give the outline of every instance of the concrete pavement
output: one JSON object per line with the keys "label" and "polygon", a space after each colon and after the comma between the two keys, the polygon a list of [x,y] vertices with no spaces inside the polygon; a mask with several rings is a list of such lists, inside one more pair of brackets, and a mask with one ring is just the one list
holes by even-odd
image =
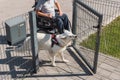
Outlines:
{"label": "concrete pavement", "polygon": [[[58,77],[43,77],[45,78],[37,77],[26,78],[23,80],[120,80],[120,60],[117,59],[103,54],[100,54],[99,56],[98,69],[96,74],[88,76],[89,75],[79,76],[74,76]],[[7,19],[18,15],[21,14],[25,13],[31,10],[34,10],[31,8],[34,3],[34,0],[0,0],[0,25],[2,22],[3,21]],[[58,0],[60,3],[62,7],[63,11],[63,12],[67,13],[71,21],[72,19],[72,0]],[[12,80],[11,78],[10,80]]]}

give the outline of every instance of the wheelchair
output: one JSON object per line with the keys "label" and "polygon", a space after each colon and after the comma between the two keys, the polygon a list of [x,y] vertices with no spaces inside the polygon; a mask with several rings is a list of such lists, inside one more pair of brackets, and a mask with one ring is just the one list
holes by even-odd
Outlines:
{"label": "wheelchair", "polygon": [[[59,34],[58,29],[57,23],[57,19],[55,18],[51,18],[40,16],[38,16],[36,15],[37,28],[37,32],[43,32],[51,34]],[[72,33],[71,27],[71,23],[69,20],[69,29]]]}
{"label": "wheelchair", "polygon": [[[55,18],[51,18],[40,16],[39,16],[36,14],[37,30],[37,32],[43,31],[44,32],[52,34],[58,33],[58,27],[56,21],[57,23],[57,19]],[[35,10],[35,8],[38,2],[38,0],[35,0],[35,4],[31,7],[34,8],[34,12]],[[55,9],[55,13],[58,14],[58,9]],[[70,32],[71,30],[71,24],[69,20]]]}
{"label": "wheelchair", "polygon": [[56,19],[54,18],[50,18],[36,15],[37,27],[37,32],[42,32],[40,31],[47,33],[54,34],[58,33]]}

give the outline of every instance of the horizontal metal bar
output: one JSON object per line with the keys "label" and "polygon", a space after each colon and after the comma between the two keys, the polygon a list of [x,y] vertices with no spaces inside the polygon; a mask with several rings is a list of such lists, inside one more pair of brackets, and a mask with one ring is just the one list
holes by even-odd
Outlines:
{"label": "horizontal metal bar", "polygon": [[99,17],[101,17],[103,15],[101,14],[89,6],[79,0],[75,0],[76,2],[77,3],[84,7],[86,9],[91,12],[95,15]]}

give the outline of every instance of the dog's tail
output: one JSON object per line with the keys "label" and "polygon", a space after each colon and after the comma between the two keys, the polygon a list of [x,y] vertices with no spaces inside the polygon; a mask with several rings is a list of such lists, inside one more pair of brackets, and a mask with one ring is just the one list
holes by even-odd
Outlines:
{"label": "dog's tail", "polygon": [[15,52],[21,52],[30,51],[31,49],[31,38],[29,37],[27,37],[25,41],[21,44],[15,48]]}

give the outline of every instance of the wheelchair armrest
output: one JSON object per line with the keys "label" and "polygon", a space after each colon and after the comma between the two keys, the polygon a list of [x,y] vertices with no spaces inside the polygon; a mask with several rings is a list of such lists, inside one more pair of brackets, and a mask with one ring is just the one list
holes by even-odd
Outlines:
{"label": "wheelchair armrest", "polygon": [[53,19],[48,17],[42,16],[35,15],[38,17],[36,18],[40,18],[46,20],[51,20]]}
{"label": "wheelchair armrest", "polygon": [[55,12],[59,12],[59,10],[57,9],[55,9]]}

